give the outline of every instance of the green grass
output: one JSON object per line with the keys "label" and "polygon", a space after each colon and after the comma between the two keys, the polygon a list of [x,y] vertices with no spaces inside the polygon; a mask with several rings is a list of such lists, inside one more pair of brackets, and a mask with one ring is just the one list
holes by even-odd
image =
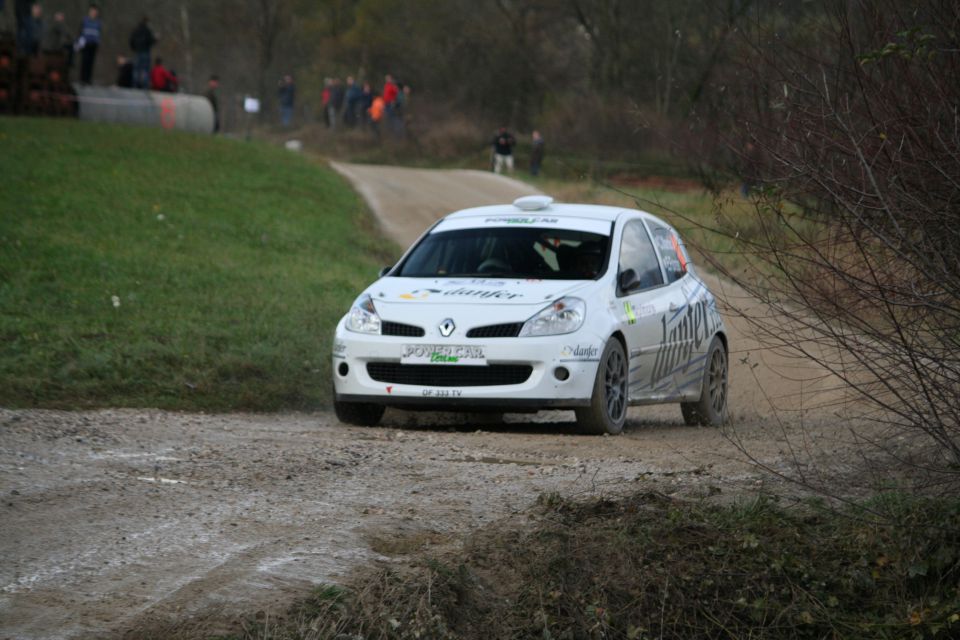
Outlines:
{"label": "green grass", "polygon": [[0,118],[0,365],[0,406],[18,407],[150,406],[171,409],[263,410],[315,408],[329,402],[329,351],[333,327],[358,292],[397,251],[377,234],[367,211],[345,182],[329,170],[283,150],[267,146],[164,131],[64,121]]}

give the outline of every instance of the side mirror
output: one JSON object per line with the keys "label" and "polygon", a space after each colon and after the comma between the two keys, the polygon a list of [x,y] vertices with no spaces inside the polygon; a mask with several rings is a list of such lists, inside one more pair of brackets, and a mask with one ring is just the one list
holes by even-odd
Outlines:
{"label": "side mirror", "polygon": [[640,285],[639,277],[634,269],[629,268],[619,273],[618,282],[620,290],[624,292],[630,291],[639,287]]}
{"label": "side mirror", "polygon": [[383,277],[387,275],[393,268],[393,266],[384,266],[379,272],[379,277]]}

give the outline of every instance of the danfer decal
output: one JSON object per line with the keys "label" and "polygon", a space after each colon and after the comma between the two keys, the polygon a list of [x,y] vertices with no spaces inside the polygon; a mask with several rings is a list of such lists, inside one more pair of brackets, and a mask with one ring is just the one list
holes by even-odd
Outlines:
{"label": "danfer decal", "polygon": [[688,368],[702,358],[691,360],[694,351],[699,351],[702,345],[714,335],[721,323],[721,319],[712,296],[704,296],[697,303],[686,306],[681,315],[675,314],[668,320],[666,315],[661,316],[662,335],[654,365],[651,372],[650,381],[651,386],[657,381],[677,371],[685,372]]}
{"label": "danfer decal", "polygon": [[480,299],[489,299],[510,300],[524,296],[521,294],[508,291],[474,289],[463,287],[458,288],[445,291],[437,289],[418,289],[411,292],[400,294],[400,298],[406,300],[421,301],[434,296],[445,297],[460,297]]}
{"label": "danfer decal", "polygon": [[599,355],[599,347],[592,345],[581,345],[566,345],[562,348],[560,353],[562,357],[566,358],[582,360],[587,359],[596,359]]}
{"label": "danfer decal", "polygon": [[624,309],[627,316],[628,322],[631,325],[636,324],[637,319],[632,306],[629,301],[624,301]]}

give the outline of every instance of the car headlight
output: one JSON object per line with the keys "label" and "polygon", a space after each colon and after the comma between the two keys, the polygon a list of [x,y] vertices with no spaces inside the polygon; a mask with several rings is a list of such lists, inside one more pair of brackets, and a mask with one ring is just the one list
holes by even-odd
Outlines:
{"label": "car headlight", "polygon": [[519,333],[520,337],[559,335],[574,332],[581,327],[585,319],[586,305],[584,301],[578,298],[566,297],[554,302],[531,318],[526,322]]}
{"label": "car headlight", "polygon": [[361,333],[380,334],[381,328],[381,319],[377,313],[370,295],[364,294],[355,301],[348,314],[346,319],[345,326],[348,330]]}

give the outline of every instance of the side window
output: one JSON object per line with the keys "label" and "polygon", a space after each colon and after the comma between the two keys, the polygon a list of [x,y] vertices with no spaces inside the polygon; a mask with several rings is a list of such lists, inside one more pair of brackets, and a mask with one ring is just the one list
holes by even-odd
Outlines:
{"label": "side window", "polygon": [[686,272],[686,258],[674,233],[665,227],[656,223],[648,222],[655,243],[659,251],[669,283],[675,282],[684,276]]}
{"label": "side window", "polygon": [[632,268],[637,274],[640,284],[639,289],[645,289],[663,284],[663,280],[659,265],[653,245],[647,232],[640,220],[628,222],[624,229],[621,244],[619,273]]}

